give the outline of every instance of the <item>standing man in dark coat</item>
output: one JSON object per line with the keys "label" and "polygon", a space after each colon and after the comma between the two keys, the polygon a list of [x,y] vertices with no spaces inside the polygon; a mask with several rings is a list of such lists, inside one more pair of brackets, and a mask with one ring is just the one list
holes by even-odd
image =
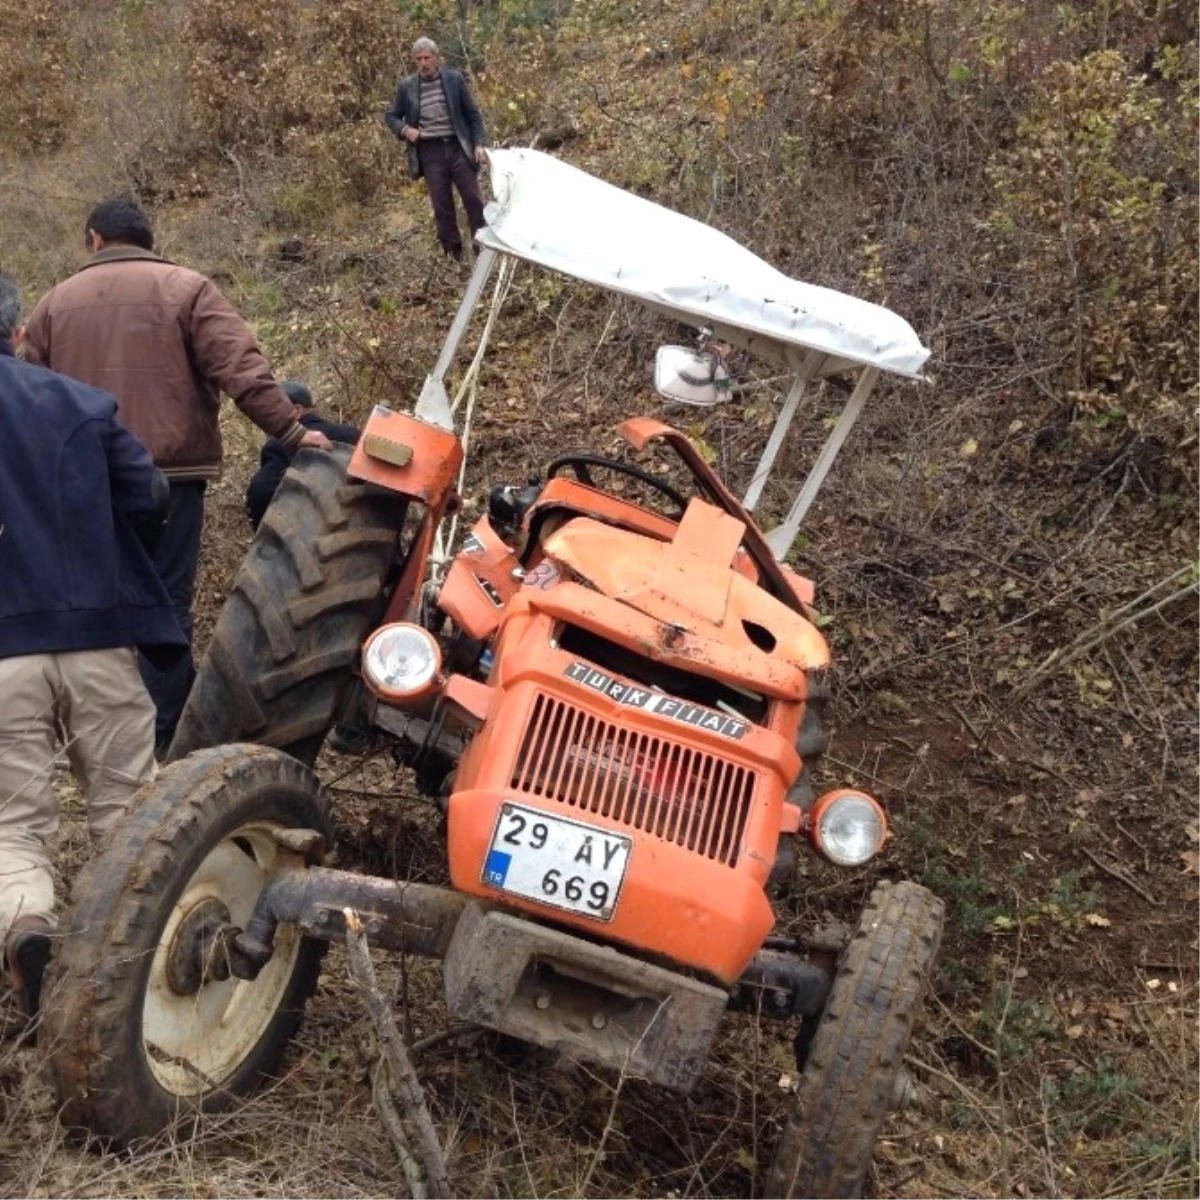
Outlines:
{"label": "standing man in dark coat", "polygon": [[20,339],[19,294],[13,281],[0,275],[0,697],[0,940],[9,974],[30,1015],[35,1015],[54,926],[54,885],[47,849],[59,819],[52,770],[61,742],[86,799],[88,828],[98,841],[124,812],[135,791],[154,776],[154,706],[140,678],[136,646],[162,666],[185,655],[188,644],[150,557],[168,514],[169,485],[140,441],[116,421],[116,401],[103,391],[17,360],[13,344]]}
{"label": "standing man in dark coat", "polygon": [[[221,474],[222,446],[218,420],[221,393],[226,391],[249,419],[292,452],[303,445],[328,450],[331,444],[320,431],[305,429],[259,350],[252,330],[210,279],[153,253],[154,234],[145,213],[132,200],[116,199],[97,204],[86,221],[85,243],[94,256],[82,270],[55,286],[37,305],[27,324],[26,359],[103,389],[117,398],[119,421],[143,442],[171,484],[168,527],[156,553],[155,566],[174,603],[179,621],[191,642],[191,610],[200,550],[206,484]],[[143,677],[156,705],[158,749],[165,756],[195,675],[190,653],[165,674],[143,659]]]}
{"label": "standing man in dark coat", "polygon": [[424,177],[434,215],[438,240],[444,252],[457,261],[463,260],[463,246],[452,189],[457,188],[473,236],[485,223],[477,169],[486,161],[484,122],[461,72],[440,65],[438,47],[430,38],[419,38],[411,48],[418,71],[400,80],[393,103],[384,118],[392,133],[407,143],[408,167],[412,179]]}

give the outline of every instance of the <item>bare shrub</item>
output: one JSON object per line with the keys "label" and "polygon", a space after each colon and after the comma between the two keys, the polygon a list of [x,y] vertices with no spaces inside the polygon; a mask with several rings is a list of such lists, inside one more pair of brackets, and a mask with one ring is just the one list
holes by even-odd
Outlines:
{"label": "bare shrub", "polygon": [[407,71],[409,39],[402,38],[399,5],[380,4],[370,0],[344,0],[337,4],[318,3],[313,6],[312,40],[321,53],[315,64],[327,76],[337,95],[339,115],[350,120],[371,116],[378,119],[377,102],[380,96],[387,94],[398,72]]}
{"label": "bare shrub", "polygon": [[377,121],[362,120],[340,129],[315,132],[291,131],[284,143],[291,159],[289,173],[301,181],[307,198],[302,223],[324,220],[340,203],[366,204],[376,199],[380,191],[402,168],[402,160],[388,143]]}
{"label": "bare shrub", "polygon": [[194,180],[183,180],[204,150],[188,97],[189,50],[186,4],[143,2],[123,3],[115,15],[101,6],[88,6],[75,20],[71,38],[80,51],[81,69],[89,101],[75,128],[76,156],[84,161],[98,160],[119,178],[119,185],[132,190],[145,201],[188,189]]}
{"label": "bare shrub", "polygon": [[289,74],[293,63],[292,6],[287,4],[245,4],[238,0],[199,0],[188,8],[185,36],[193,54],[189,69],[189,94],[198,127],[218,144],[240,145],[247,142],[264,146],[276,146],[285,128],[294,121],[304,101]]}
{"label": "bare shrub", "polygon": [[0,147],[19,152],[44,151],[62,144],[74,116],[67,30],[63,10],[72,6],[49,0],[0,0],[0,26],[3,30],[4,87],[0,88]]}
{"label": "bare shrub", "polygon": [[239,0],[202,0],[188,9],[187,35],[193,49],[190,77],[192,102],[202,129],[219,144],[254,149],[279,148],[290,129],[328,130],[375,113],[394,75],[396,61],[401,55],[397,12],[390,6],[350,0],[336,4],[270,3],[245,4]]}

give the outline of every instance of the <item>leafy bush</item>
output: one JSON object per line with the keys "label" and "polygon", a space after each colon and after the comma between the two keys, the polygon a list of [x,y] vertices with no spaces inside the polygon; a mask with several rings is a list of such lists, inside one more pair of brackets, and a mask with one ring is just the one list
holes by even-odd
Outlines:
{"label": "leafy bush", "polygon": [[1059,361],[1070,400],[1085,413],[1112,413],[1117,405],[1135,421],[1157,410],[1183,421],[1196,380],[1197,299],[1197,173],[1192,142],[1197,114],[1196,78],[1188,62],[1175,49],[1161,55],[1155,67],[1157,85],[1129,65],[1115,50],[1052,65],[1034,87],[1014,145],[996,156],[990,171],[997,198],[985,226],[988,239],[1019,281],[1023,321],[1011,329],[1024,358]]}

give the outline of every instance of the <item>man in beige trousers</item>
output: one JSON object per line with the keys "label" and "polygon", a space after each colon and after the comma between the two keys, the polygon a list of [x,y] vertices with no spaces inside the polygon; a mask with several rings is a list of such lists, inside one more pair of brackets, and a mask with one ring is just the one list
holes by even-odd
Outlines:
{"label": "man in beige trousers", "polygon": [[0,935],[9,976],[29,1016],[35,1016],[55,927],[53,878],[47,850],[59,820],[52,772],[61,743],[87,800],[89,832],[96,841],[119,819],[138,787],[154,776],[155,709],[138,672],[138,648],[165,665],[186,651],[187,642],[150,557],[167,513],[169,486],[142,443],[116,421],[116,403],[108,393],[16,359],[13,346],[20,336],[19,292],[12,281],[0,275]]}

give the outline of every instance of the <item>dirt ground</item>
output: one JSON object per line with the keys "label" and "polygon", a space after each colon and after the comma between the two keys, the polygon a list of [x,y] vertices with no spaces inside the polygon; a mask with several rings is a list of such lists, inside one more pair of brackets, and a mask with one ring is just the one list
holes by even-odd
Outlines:
{"label": "dirt ground", "polygon": [[[1194,597],[1013,694],[1053,649],[1168,573],[1174,534],[1108,560],[1110,536],[1130,538],[1159,518],[1152,505],[1130,510],[1115,535],[1093,518],[1113,496],[1107,483],[1061,473],[1037,436],[1005,437],[1017,414],[1002,404],[974,410],[935,394],[886,390],[838,464],[800,546],[799,568],[813,577],[835,655],[832,749],[823,762],[824,783],[867,786],[888,806],[894,835],[883,857],[863,871],[839,871],[803,854],[778,906],[780,932],[855,915],[877,878],[916,878],[947,900],[948,925],[936,982],[907,1059],[917,1103],[888,1122],[869,1182],[877,1196],[1184,1196],[1197,1194],[1197,959],[1196,662]],[[686,1099],[539,1053],[513,1062],[487,1033],[449,1031],[436,966],[380,961],[402,1016],[456,1185],[464,1195],[758,1196],[789,1096],[791,1031],[747,1016],[730,1016],[701,1083]],[[404,1194],[403,1176],[371,1106],[372,1032],[337,948],[279,1079],[236,1112],[122,1157],[65,1141],[38,1069],[43,1050],[22,1039],[10,999],[0,1049],[0,1191],[9,1196],[291,1196]],[[585,295],[550,328],[533,281],[523,282],[500,334],[503,370],[484,376],[466,491],[469,512],[495,481],[516,481],[564,448],[611,453],[616,421],[637,411],[665,412],[646,386],[653,338],[617,305],[610,334],[595,341],[608,310]],[[339,864],[398,877],[442,878],[443,854],[426,811],[384,754],[362,762],[327,754],[320,762],[340,823]],[[369,400],[412,390],[453,310],[462,283],[429,258],[412,267],[433,279],[407,329],[406,378],[372,390],[314,349],[301,356],[280,333],[281,373],[306,377],[336,416],[361,420]],[[211,492],[197,611],[202,649],[250,536],[240,502],[258,436],[233,412],[225,414],[230,468]],[[666,414],[701,439],[735,487],[742,486],[775,410],[753,392],[703,419],[677,409]],[[58,854],[65,892],[86,851],[78,796],[62,776],[65,816]],[[789,440],[779,484],[764,501],[769,517],[823,434],[819,417]],[[560,350],[592,349],[592,374],[512,350],[529,334],[549,335]],[[1050,533],[1029,514],[1075,503],[1075,516]],[[985,449],[960,455],[969,434]],[[385,322],[347,334],[365,340]]]}

